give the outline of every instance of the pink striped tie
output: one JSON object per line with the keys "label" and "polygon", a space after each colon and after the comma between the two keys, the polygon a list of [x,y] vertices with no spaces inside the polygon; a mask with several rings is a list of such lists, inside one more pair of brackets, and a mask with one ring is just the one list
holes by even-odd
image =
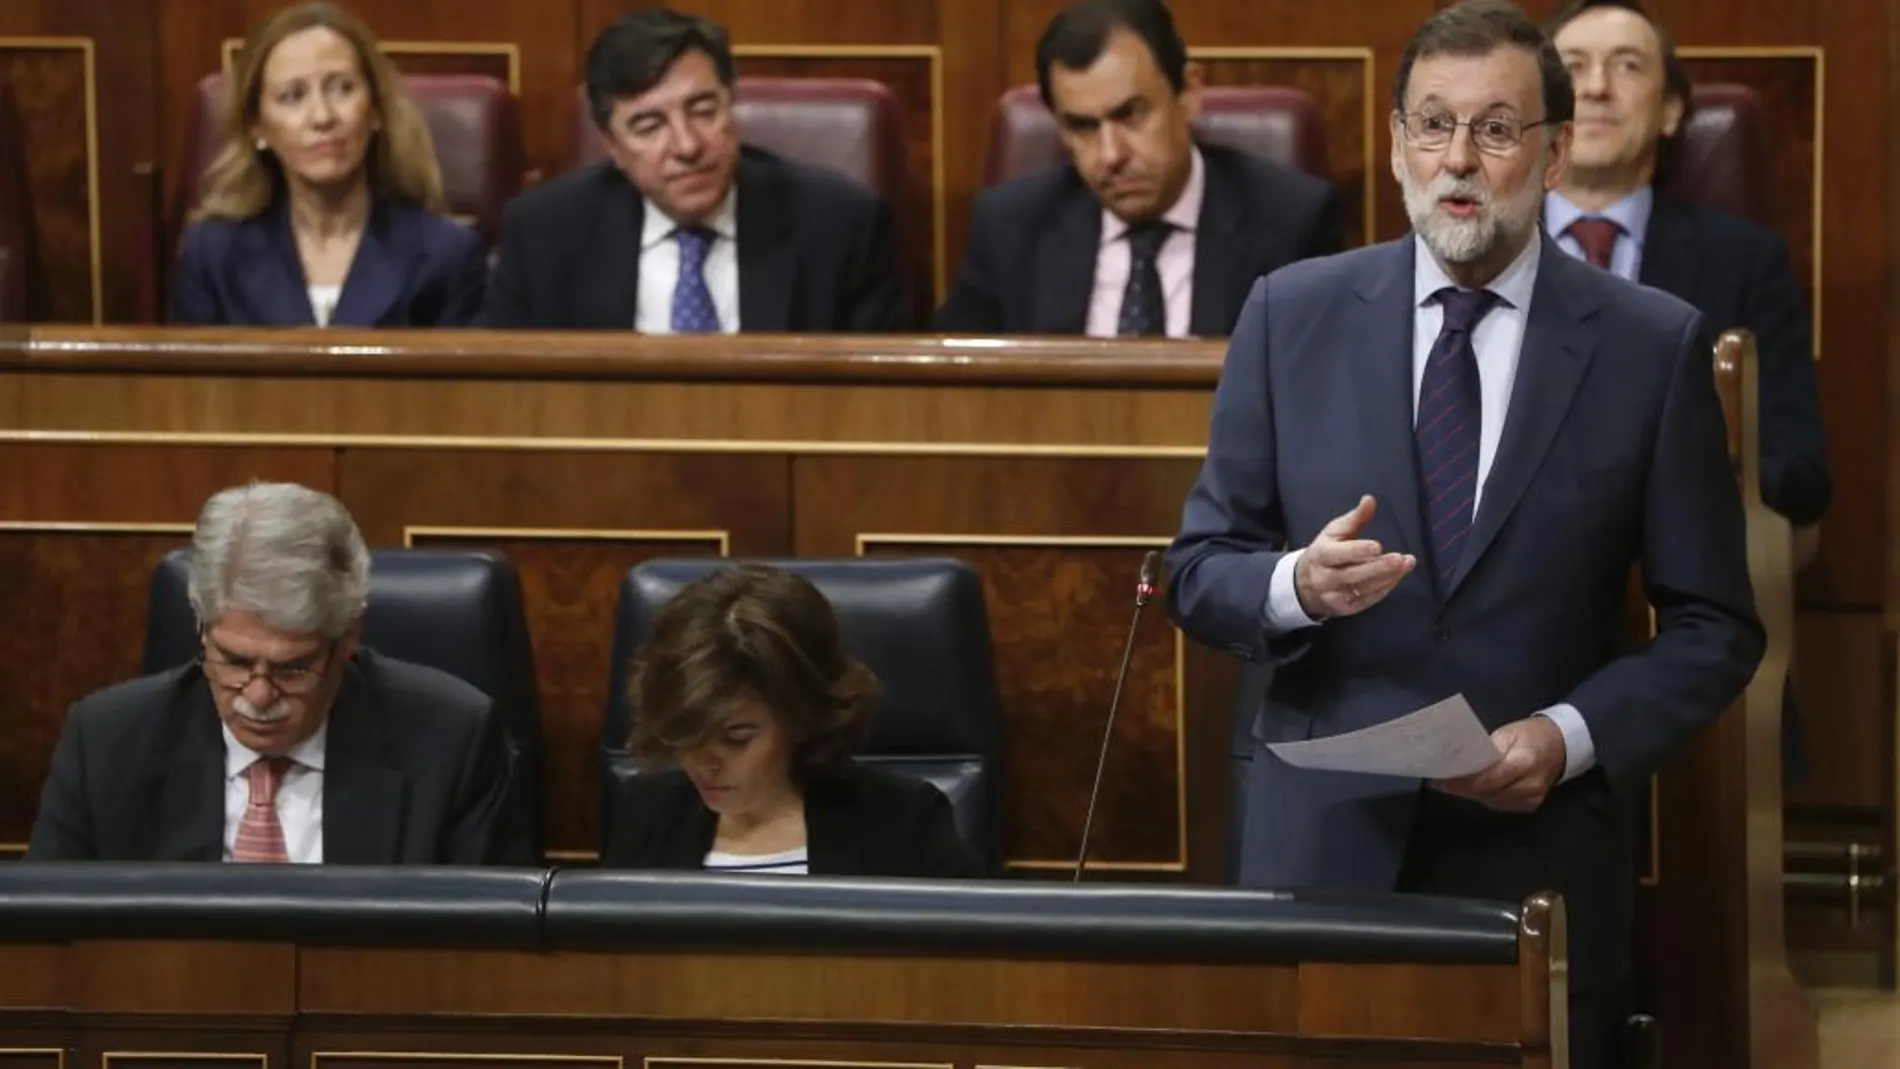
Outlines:
{"label": "pink striped tie", "polygon": [[257,760],[246,771],[249,789],[247,806],[238,827],[233,852],[233,862],[238,863],[286,863],[288,858],[284,835],[275,805],[276,795],[286,773],[296,763],[287,757],[268,757]]}

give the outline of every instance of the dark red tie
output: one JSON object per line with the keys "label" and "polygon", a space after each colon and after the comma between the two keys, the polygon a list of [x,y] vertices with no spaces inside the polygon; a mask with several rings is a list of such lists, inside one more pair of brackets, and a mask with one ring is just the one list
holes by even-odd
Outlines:
{"label": "dark red tie", "polygon": [[1575,220],[1567,229],[1567,233],[1582,248],[1589,263],[1600,269],[1609,270],[1616,239],[1622,232],[1622,227],[1614,221],[1599,217],[1586,217]]}

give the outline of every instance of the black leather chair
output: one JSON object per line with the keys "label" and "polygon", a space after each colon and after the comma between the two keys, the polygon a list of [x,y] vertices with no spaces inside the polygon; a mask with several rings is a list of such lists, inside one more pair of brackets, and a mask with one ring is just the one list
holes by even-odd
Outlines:
{"label": "black leather chair", "polygon": [[[930,781],[949,797],[961,835],[994,868],[1000,847],[1000,705],[984,597],[978,575],[962,562],[937,558],[762,561],[803,576],[827,596],[837,613],[847,650],[875,673],[885,688],[859,760]],[[629,572],[620,590],[606,711],[602,717],[600,843],[609,839],[618,785],[637,771],[624,746],[635,715],[628,692],[632,658],[645,641],[656,610],[686,583],[737,562],[723,559],[646,561]]]}
{"label": "black leather chair", "polygon": [[[538,690],[531,644],[522,608],[518,578],[511,563],[500,554],[457,550],[386,549],[373,551],[369,607],[364,622],[363,643],[385,655],[443,670],[477,687],[493,699],[513,745],[516,783],[510,819],[522,822],[537,857],[541,850],[541,735]],[[151,580],[143,668],[147,674],[174,668],[201,655],[197,626],[187,595],[188,557],[182,549],[162,559]]]}

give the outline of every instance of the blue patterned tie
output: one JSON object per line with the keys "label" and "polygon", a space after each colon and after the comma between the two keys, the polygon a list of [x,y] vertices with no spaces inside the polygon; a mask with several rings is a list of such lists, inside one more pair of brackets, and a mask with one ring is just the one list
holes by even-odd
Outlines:
{"label": "blue patterned tie", "polygon": [[1435,295],[1444,311],[1443,325],[1427,359],[1422,378],[1415,427],[1416,449],[1425,503],[1423,511],[1434,574],[1441,595],[1446,590],[1460,562],[1473,519],[1478,479],[1482,400],[1472,333],[1481,319],[1500,299],[1493,292],[1460,290],[1447,287]]}
{"label": "blue patterned tie", "polygon": [[671,310],[671,327],[675,333],[695,333],[718,332],[721,325],[703,274],[706,257],[717,235],[710,229],[697,226],[681,226],[674,231],[679,253],[678,275]]}

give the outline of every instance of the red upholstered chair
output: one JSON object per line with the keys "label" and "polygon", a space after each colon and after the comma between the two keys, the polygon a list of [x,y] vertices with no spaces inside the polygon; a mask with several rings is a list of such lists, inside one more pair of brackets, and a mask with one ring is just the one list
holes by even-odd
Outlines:
{"label": "red upholstered chair", "polygon": [[[840,173],[884,195],[900,219],[906,199],[904,143],[898,103],[892,91],[881,82],[867,79],[740,77],[735,86],[735,113],[742,141],[802,163]],[[606,158],[605,146],[591,116],[584,86],[577,90],[570,139],[569,167],[577,167]]]}
{"label": "red upholstered chair", "polygon": [[1740,84],[1706,84],[1693,87],[1691,114],[1671,172],[1665,179],[1662,192],[1675,199],[1712,206],[1772,228],[1774,222],[1767,208],[1769,176],[1763,106],[1756,90]]}
{"label": "red upholstered chair", "polygon": [[24,125],[4,81],[0,81],[0,322],[30,322],[48,314],[44,298],[44,275],[39,264],[35,222],[27,164]]}
{"label": "red upholstered chair", "polygon": [[[430,130],[442,176],[449,213],[480,231],[491,250],[498,239],[502,206],[520,190],[526,165],[517,100],[504,83],[489,76],[460,74],[404,74],[403,83]],[[185,221],[197,201],[202,172],[216,155],[227,93],[224,73],[205,76],[197,85],[184,134],[177,181],[156,247],[157,278],[169,271]],[[146,289],[152,312],[163,317],[162,295],[155,279]]]}
{"label": "red upholstered chair", "polygon": [[[1329,178],[1324,121],[1315,101],[1302,89],[1280,86],[1222,86],[1205,88],[1201,115],[1194,126],[1198,137],[1209,142],[1229,146],[1321,178]],[[990,147],[985,170],[985,185],[992,185],[1054,166],[1065,159],[1053,116],[1042,102],[1036,85],[1019,86],[1004,93],[992,111]]]}

